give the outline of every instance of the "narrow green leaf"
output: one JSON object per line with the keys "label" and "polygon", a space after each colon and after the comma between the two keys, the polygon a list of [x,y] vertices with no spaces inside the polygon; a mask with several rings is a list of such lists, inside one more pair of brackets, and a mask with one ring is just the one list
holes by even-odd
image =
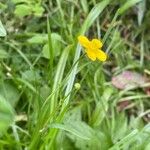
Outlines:
{"label": "narrow green leaf", "polygon": [[129,134],[122,139],[118,142],[115,144],[113,144],[115,145],[108,150],[116,150],[117,148],[122,149],[123,144],[129,143],[128,144],[134,141],[136,138],[135,138],[138,134],[139,133],[137,129],[134,130]]}
{"label": "narrow green leaf", "polygon": [[128,9],[131,7],[132,7],[141,1],[143,0],[128,0],[120,9],[119,7],[118,14],[122,15],[121,14],[123,13]]}
{"label": "narrow green leaf", "polygon": [[51,34],[50,25],[49,18],[47,15],[47,25],[48,39],[49,53],[49,58],[50,58],[49,62],[50,68],[50,81],[52,79],[53,67],[53,58],[54,60],[53,51],[54,51],[53,48]]}
{"label": "narrow green leaf", "polygon": [[138,24],[141,25],[142,23],[142,22],[146,8],[146,0],[144,0],[140,2],[137,7],[138,9],[137,15],[138,19]]}
{"label": "narrow green leaf", "polygon": [[6,31],[0,19],[0,37],[2,37],[6,36]]}
{"label": "narrow green leaf", "polygon": [[[69,45],[69,46],[65,48],[62,54],[57,66],[57,70],[54,78],[53,91],[54,91],[60,86],[64,72],[64,71],[68,57],[70,49],[73,47]],[[54,110],[57,103],[57,92],[54,92],[56,93],[52,96],[51,103],[51,112],[53,112],[53,110]]]}
{"label": "narrow green leaf", "polygon": [[52,128],[60,129],[66,131],[67,131],[81,138],[86,140],[90,140],[90,139],[92,135],[88,132],[86,132],[87,130],[86,131],[87,125],[85,123],[81,122],[75,122],[77,123],[63,124],[55,123],[50,125],[49,127]]}
{"label": "narrow green leaf", "polygon": [[80,34],[85,34],[85,33],[90,27],[94,22],[96,19],[101,13],[108,4],[109,4],[110,0],[103,0],[103,1],[95,5],[96,6],[92,9],[84,22],[80,32]]}
{"label": "narrow green leaf", "polygon": [[88,13],[88,5],[87,0],[81,0],[81,4],[85,13]]}

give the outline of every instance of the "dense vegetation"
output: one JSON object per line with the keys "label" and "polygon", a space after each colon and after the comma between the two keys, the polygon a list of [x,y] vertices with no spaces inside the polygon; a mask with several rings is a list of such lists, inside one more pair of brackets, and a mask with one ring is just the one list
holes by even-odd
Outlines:
{"label": "dense vegetation", "polygon": [[[150,0],[1,0],[0,3],[0,150],[71,150],[75,149],[80,150],[150,150],[150,102],[150,62]],[[91,60],[86,56],[85,51],[78,42],[77,37],[80,35],[85,35],[90,39],[96,38],[102,40],[103,44],[102,49],[107,53],[108,57],[105,62]],[[129,74],[130,78],[126,78],[125,74]]]}

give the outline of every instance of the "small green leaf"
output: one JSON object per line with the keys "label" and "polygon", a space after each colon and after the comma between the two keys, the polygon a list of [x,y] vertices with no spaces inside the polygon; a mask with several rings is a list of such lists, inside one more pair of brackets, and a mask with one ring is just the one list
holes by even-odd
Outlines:
{"label": "small green leaf", "polygon": [[8,58],[8,54],[5,50],[1,49],[0,50],[0,59],[7,58]]}
{"label": "small green leaf", "polygon": [[12,82],[8,80],[6,80],[6,81],[1,83],[0,86],[0,95],[1,95],[14,107],[19,99],[20,95],[18,90]]}
{"label": "small green leaf", "polygon": [[[53,40],[53,46],[52,44],[54,52],[53,53],[55,57],[60,55],[61,46],[61,42],[59,42],[63,40],[62,39],[60,35],[55,33],[52,33],[51,36],[52,42]],[[48,59],[49,59],[49,55],[50,57],[49,52],[49,47],[48,43],[44,45],[43,50],[42,52],[44,57]]]}
{"label": "small green leaf", "polygon": [[6,131],[10,124],[11,125],[13,123],[14,119],[14,113],[13,109],[9,103],[10,102],[8,102],[4,99],[2,95],[0,95],[0,134]]}
{"label": "small green leaf", "polygon": [[42,15],[44,11],[44,9],[41,5],[37,4],[33,7],[32,6],[32,11],[33,11],[35,16],[40,16],[38,17],[42,16]]}
{"label": "small green leaf", "polygon": [[0,13],[7,8],[7,5],[0,2]]}
{"label": "small green leaf", "polygon": [[47,36],[47,34],[35,34],[34,36],[28,39],[28,42],[31,44],[43,44],[47,42],[48,41]]}
{"label": "small green leaf", "polygon": [[21,5],[17,5],[14,13],[15,13],[15,15],[19,17],[23,17],[31,14],[32,12],[32,11],[31,7],[25,4],[19,4]]}
{"label": "small green leaf", "polygon": [[22,73],[22,77],[24,80],[31,81],[39,81],[41,77],[40,76],[38,71],[26,70],[28,71],[26,71]]}
{"label": "small green leaf", "polygon": [[49,86],[45,84],[46,85],[43,85],[40,89],[40,94],[44,101],[50,94],[50,92],[51,90]]}

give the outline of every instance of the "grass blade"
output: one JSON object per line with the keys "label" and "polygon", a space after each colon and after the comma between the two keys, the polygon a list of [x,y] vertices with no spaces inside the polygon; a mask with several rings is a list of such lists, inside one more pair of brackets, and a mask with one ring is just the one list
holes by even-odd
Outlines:
{"label": "grass blade", "polygon": [[120,15],[125,12],[125,11],[131,7],[133,7],[133,6],[143,0],[128,0],[118,11],[119,16]]}
{"label": "grass blade", "polygon": [[6,36],[6,31],[2,24],[1,19],[0,22],[0,37],[2,37]]}

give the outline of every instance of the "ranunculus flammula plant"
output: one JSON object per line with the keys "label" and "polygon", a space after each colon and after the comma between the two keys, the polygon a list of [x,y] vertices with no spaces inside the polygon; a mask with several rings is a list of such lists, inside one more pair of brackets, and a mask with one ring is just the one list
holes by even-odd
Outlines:
{"label": "ranunculus flammula plant", "polygon": [[106,61],[107,57],[107,54],[101,50],[101,49],[103,45],[101,41],[97,39],[92,39],[90,42],[90,39],[89,41],[87,37],[80,35],[79,37],[78,35],[78,40],[81,45],[85,48],[85,51],[88,57],[93,61],[95,61],[97,59],[101,61]]}

